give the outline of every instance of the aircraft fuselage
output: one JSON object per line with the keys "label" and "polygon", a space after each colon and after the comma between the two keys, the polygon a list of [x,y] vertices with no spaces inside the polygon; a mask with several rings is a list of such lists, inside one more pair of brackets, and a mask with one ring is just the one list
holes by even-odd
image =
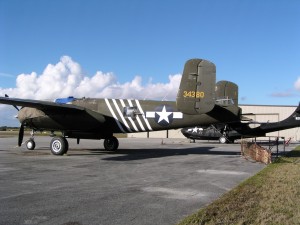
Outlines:
{"label": "aircraft fuselage", "polygon": [[181,128],[191,126],[212,124],[220,121],[227,121],[238,120],[240,111],[239,107],[233,106],[223,107],[216,105],[211,112],[206,114],[194,115],[185,114],[177,110],[175,102],[169,101],[130,100],[128,99],[102,99],[84,98],[75,100],[71,104],[86,108],[85,110],[76,112],[68,113],[68,109],[63,113],[58,109],[38,109],[27,107],[22,108],[19,113],[18,117],[21,123],[34,129],[41,130],[60,130],[66,132],[87,132],[103,134],[140,132]]}

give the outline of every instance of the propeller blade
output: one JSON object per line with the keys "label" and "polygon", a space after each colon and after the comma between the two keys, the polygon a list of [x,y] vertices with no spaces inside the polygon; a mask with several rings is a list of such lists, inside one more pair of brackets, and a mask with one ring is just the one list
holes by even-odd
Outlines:
{"label": "propeller blade", "polygon": [[18,142],[18,146],[20,147],[22,143],[24,134],[24,126],[22,123],[19,130]]}

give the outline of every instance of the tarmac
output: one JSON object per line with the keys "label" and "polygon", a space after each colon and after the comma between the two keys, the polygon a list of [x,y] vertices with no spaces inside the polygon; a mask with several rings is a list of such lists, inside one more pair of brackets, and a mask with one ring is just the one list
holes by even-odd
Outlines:
{"label": "tarmac", "polygon": [[201,142],[191,143],[186,139],[160,139],[126,138],[119,139],[120,144],[118,152],[106,152],[103,147],[103,141],[89,140],[82,140],[78,146],[75,140],[69,139],[70,150],[67,155],[61,156],[51,155],[49,146],[51,137],[36,137],[36,150],[30,151],[25,149],[25,144],[21,147],[15,147],[17,142],[16,137],[13,138],[0,138],[0,224],[11,225],[32,225],[36,224],[49,225],[117,225],[121,224],[132,225],[149,225],[176,224],[185,217],[214,201],[246,179],[255,174],[265,167],[265,164],[251,162],[240,156],[240,144],[220,144],[209,142]]}

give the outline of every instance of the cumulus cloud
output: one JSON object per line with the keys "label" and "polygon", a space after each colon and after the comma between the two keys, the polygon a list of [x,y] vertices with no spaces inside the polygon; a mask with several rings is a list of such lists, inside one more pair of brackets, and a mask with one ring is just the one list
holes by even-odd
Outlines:
{"label": "cumulus cloud", "polygon": [[106,73],[98,71],[92,76],[86,75],[78,62],[73,61],[71,57],[67,56],[63,56],[57,64],[53,65],[51,64],[47,65],[42,74],[38,74],[35,72],[28,74],[21,74],[16,77],[16,87],[12,88],[0,89],[0,95],[8,94],[10,96],[19,98],[42,99],[52,99],[66,97],[70,96],[81,97],[110,98],[114,98],[163,99],[174,100],[180,83],[181,74],[169,75],[169,83],[152,83],[151,81],[144,85],[143,86],[141,76],[135,76],[132,80],[125,83],[118,82],[117,77],[111,72]]}
{"label": "cumulus cloud", "polygon": [[[80,64],[76,62],[69,56],[63,56],[56,65],[48,64],[41,74],[34,72],[28,74],[21,74],[16,77],[16,87],[8,88],[0,88],[0,96],[7,94],[11,97],[33,99],[48,100],[52,100],[56,98],[62,98],[72,96],[79,98],[81,97],[102,98],[121,98],[142,99],[175,100],[180,82],[181,74],[169,75],[169,81],[166,83],[152,83],[151,78],[150,78],[149,82],[143,85],[142,78],[141,76],[136,76],[130,81],[121,84],[113,72],[107,72],[97,71],[92,77],[85,74]],[[8,119],[15,117],[11,113],[11,108],[8,112],[8,106],[0,106],[0,116],[2,119],[2,123]]]}

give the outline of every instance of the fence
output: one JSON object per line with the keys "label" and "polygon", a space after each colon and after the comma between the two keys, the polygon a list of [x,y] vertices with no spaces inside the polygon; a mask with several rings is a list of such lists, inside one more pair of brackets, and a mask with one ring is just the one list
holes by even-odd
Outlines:
{"label": "fence", "polygon": [[262,162],[263,163],[268,164],[272,162],[272,153],[270,149],[263,148],[263,147],[254,142],[247,142],[246,140],[242,140],[241,143],[241,153],[246,159],[250,159],[249,158],[258,162]]}

